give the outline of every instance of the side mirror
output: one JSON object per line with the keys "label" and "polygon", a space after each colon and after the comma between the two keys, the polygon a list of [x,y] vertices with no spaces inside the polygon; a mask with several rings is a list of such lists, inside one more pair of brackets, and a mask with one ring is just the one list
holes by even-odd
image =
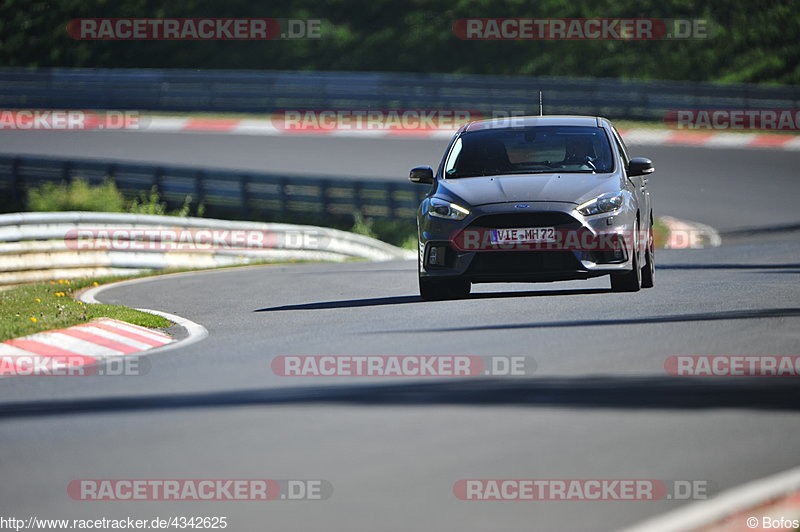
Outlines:
{"label": "side mirror", "polygon": [[412,169],[409,175],[409,179],[412,183],[421,184],[432,184],[434,181],[434,176],[432,168],[429,166],[419,166]]}
{"label": "side mirror", "polygon": [[654,172],[655,168],[651,160],[643,157],[636,157],[629,160],[628,175],[630,177],[647,175]]}

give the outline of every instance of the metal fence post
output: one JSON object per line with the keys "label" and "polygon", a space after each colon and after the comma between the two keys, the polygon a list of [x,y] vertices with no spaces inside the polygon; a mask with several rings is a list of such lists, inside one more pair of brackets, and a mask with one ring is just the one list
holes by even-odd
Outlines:
{"label": "metal fence post", "polygon": [[73,176],[71,172],[72,165],[72,161],[68,160],[64,160],[63,164],[62,173],[62,179],[67,183],[72,183],[73,179]]}
{"label": "metal fence post", "polygon": [[363,214],[363,202],[361,193],[363,186],[360,181],[353,181],[352,184],[353,190],[354,210],[360,214]]}
{"label": "metal fence post", "polygon": [[196,201],[198,202],[198,205],[205,200],[205,185],[204,181],[205,177],[205,172],[202,170],[198,170],[195,177],[194,188]]}
{"label": "metal fence post", "polygon": [[330,206],[329,194],[330,182],[326,180],[320,181],[321,206],[322,216],[329,214]]}
{"label": "metal fence post", "polygon": [[278,179],[278,202],[279,206],[278,211],[281,218],[285,217],[288,210],[288,200],[287,195],[288,179],[283,177]]}
{"label": "metal fence post", "polygon": [[19,175],[20,157],[14,157],[12,161],[11,168],[10,179],[12,204],[16,207],[22,208],[22,203],[20,200],[20,182]]}
{"label": "metal fence post", "polygon": [[250,213],[249,190],[248,186],[250,179],[248,175],[244,175],[239,178],[240,201],[241,203],[241,216],[245,219],[250,219]]}
{"label": "metal fence post", "polygon": [[397,208],[396,193],[397,188],[396,184],[391,182],[386,184],[388,214],[388,218],[393,220],[397,218],[396,209]]}

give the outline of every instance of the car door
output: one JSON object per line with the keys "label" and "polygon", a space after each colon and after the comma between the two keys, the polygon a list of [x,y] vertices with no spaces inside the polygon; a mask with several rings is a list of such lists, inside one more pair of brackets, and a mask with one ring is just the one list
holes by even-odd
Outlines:
{"label": "car door", "polygon": [[651,222],[650,218],[651,206],[650,194],[647,185],[647,176],[628,176],[628,169],[629,159],[627,148],[617,130],[612,127],[617,148],[620,153],[623,160],[624,170],[627,178],[631,185],[638,204],[641,215],[641,230],[647,229]]}

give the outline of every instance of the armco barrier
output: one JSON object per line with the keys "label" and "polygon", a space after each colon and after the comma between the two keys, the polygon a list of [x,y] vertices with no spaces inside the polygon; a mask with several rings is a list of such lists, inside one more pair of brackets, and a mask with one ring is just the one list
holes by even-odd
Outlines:
{"label": "armco barrier", "polygon": [[[112,275],[149,269],[200,268],[249,263],[257,261],[320,260],[337,261],[359,258],[375,261],[414,258],[414,253],[362,235],[322,227],[149,215],[85,212],[55,212],[51,213],[16,213],[0,215],[0,286],[75,277]],[[187,235],[191,240],[180,240]]]}
{"label": "armco barrier", "polygon": [[0,156],[0,200],[7,204],[0,207],[8,212],[25,209],[24,197],[27,189],[48,182],[68,182],[80,177],[96,185],[107,177],[113,178],[118,188],[129,197],[148,190],[155,185],[170,207],[180,206],[187,196],[191,196],[195,206],[202,202],[207,216],[219,218],[301,220],[351,220],[355,212],[367,217],[412,221],[426,188],[412,184],[399,175],[397,181],[381,180],[362,180],[343,177],[316,177],[146,164],[125,163],[109,161],[64,159],[40,157]]}
{"label": "armco barrier", "polygon": [[661,119],[669,109],[714,108],[757,109],[799,108],[800,90],[795,86],[779,86],[668,81],[623,80],[606,78],[582,79],[563,78],[361,72],[316,72],[272,71],[46,68],[42,69],[0,68],[0,108],[87,109],[148,110],[156,111],[271,112],[280,109],[463,109],[484,113],[507,112],[539,113],[538,91],[543,91],[546,114],[583,114],[607,116],[616,119]]}

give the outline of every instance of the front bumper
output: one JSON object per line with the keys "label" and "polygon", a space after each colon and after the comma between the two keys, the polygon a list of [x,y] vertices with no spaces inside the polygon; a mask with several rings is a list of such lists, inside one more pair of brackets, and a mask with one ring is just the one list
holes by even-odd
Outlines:
{"label": "front bumper", "polygon": [[[631,271],[633,264],[632,256],[638,239],[634,237],[636,210],[626,202],[621,209],[609,214],[600,214],[586,217],[577,212],[573,203],[549,202],[524,202],[525,208],[518,207],[519,203],[494,204],[473,208],[466,220],[454,221],[428,216],[423,202],[419,215],[419,260],[421,277],[460,277],[474,283],[489,282],[540,282],[582,279]],[[491,245],[485,237],[492,228],[554,227],[559,241],[553,244],[513,245]]]}

